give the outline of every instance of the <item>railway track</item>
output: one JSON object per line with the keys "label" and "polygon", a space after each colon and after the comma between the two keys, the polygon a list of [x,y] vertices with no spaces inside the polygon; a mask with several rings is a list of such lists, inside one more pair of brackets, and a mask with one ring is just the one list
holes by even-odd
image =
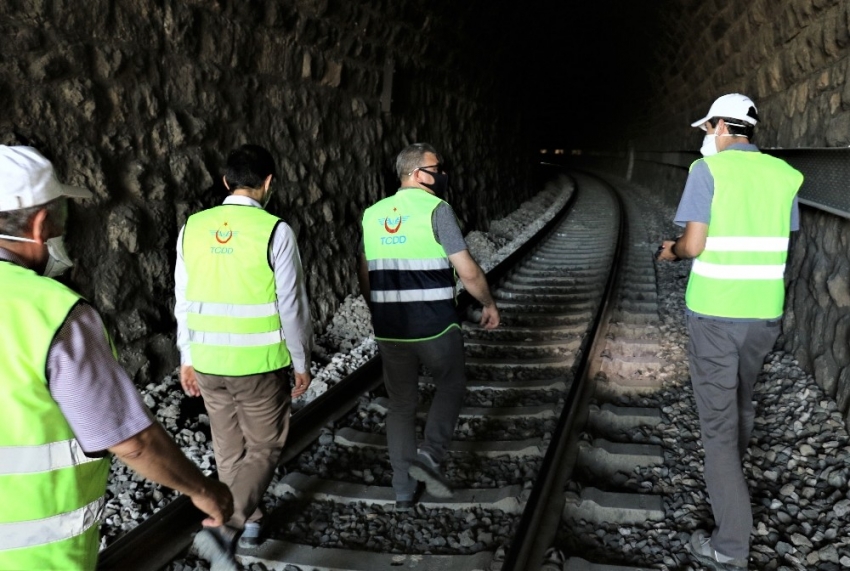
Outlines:
{"label": "railway track", "polygon": [[[412,513],[395,513],[383,424],[387,401],[382,390],[379,360],[375,359],[293,416],[290,440],[279,479],[273,484],[270,539],[258,549],[238,552],[242,565],[260,569],[325,569],[370,570],[385,567],[428,569],[525,569],[539,561],[555,535],[554,518],[560,519],[563,508],[563,476],[570,471],[570,458],[585,411],[589,357],[617,260],[622,220],[620,203],[613,190],[596,178],[581,173],[570,205],[541,231],[539,241],[526,245],[488,274],[502,314],[502,327],[491,332],[478,328],[471,308],[463,325],[467,354],[468,394],[445,470],[456,491],[454,497],[445,501],[423,495]],[[186,549],[201,517],[188,501],[181,498],[102,552],[100,569],[161,569]],[[426,402],[429,396],[427,371],[421,379]]]}
{"label": "railway track", "polygon": [[547,571],[636,571],[649,569],[641,553],[631,551],[626,541],[600,549],[585,535],[591,530],[611,529],[625,537],[631,526],[650,526],[665,518],[665,498],[652,483],[641,477],[641,470],[661,466],[664,460],[662,447],[647,437],[662,420],[662,410],[640,405],[640,395],[661,389],[660,373],[667,364],[660,356],[660,328],[653,256],[654,244],[649,243],[643,221],[652,216],[625,192],[621,192],[629,222],[621,254],[621,268],[608,310],[603,317],[600,338],[595,346],[588,372],[594,392],[583,428],[577,432],[578,444],[575,463],[566,483],[559,528],[549,553]]}

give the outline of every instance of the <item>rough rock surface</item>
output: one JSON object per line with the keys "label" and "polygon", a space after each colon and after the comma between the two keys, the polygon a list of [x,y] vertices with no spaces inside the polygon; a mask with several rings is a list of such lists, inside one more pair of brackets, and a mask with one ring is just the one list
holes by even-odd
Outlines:
{"label": "rough rock surface", "polygon": [[509,212],[532,194],[527,156],[515,143],[526,140],[518,85],[499,81],[504,66],[521,60],[522,47],[510,36],[484,47],[477,36],[505,17],[501,11],[482,14],[479,1],[459,4],[443,0],[427,7],[410,0],[379,0],[371,2],[191,0],[68,1],[8,0],[0,3],[0,30],[4,39],[0,71],[0,140],[1,144],[33,144],[54,160],[61,180],[93,189],[95,199],[72,206],[67,245],[78,265],[69,281],[102,311],[125,366],[140,386],[161,378],[177,364],[172,316],[174,251],[178,231],[190,214],[218,203],[225,194],[220,169],[229,150],[247,141],[268,146],[279,163],[271,209],[293,227],[304,263],[313,316],[320,327],[327,324],[340,301],[355,291],[355,257],[362,209],[396,188],[392,171],[395,154],[410,142],[425,140],[435,144],[453,165],[449,198],[466,229],[485,229],[489,220]]}

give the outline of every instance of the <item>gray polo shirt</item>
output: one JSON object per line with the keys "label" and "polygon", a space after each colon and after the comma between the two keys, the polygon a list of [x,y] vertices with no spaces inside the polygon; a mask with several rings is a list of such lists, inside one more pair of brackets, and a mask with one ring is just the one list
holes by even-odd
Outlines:
{"label": "gray polo shirt", "polygon": [[[714,192],[714,179],[706,163],[702,160],[698,160],[694,164],[690,172],[673,222],[683,228],[688,221],[710,224],[711,205]],[[790,228],[793,232],[799,230],[799,209],[797,197],[795,195],[791,211]],[[725,149],[753,152],[760,152],[756,145],[749,143],[736,143]]]}
{"label": "gray polo shirt", "polygon": [[[684,228],[688,222],[697,222],[710,224],[710,214],[714,191],[714,178],[704,160],[697,160],[691,168],[673,223]],[[790,230],[799,231],[799,208],[797,196],[795,196],[792,205],[790,216]],[[748,322],[761,320],[746,318],[723,318],[699,314],[686,308],[686,314],[722,321]],[[722,151],[733,150],[752,152],[760,152],[756,145],[749,143],[734,143]]]}

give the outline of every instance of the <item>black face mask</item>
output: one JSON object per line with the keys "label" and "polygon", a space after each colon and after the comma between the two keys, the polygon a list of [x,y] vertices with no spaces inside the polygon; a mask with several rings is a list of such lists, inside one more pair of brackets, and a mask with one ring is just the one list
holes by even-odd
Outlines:
{"label": "black face mask", "polygon": [[437,173],[426,171],[434,178],[434,182],[429,184],[422,181],[422,185],[430,190],[439,198],[444,198],[448,185],[448,174],[444,173]]}

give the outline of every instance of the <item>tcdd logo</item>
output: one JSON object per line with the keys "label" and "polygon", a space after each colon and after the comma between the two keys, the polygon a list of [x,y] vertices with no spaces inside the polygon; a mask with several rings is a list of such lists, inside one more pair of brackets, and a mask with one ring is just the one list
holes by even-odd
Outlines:
{"label": "tcdd logo", "polygon": [[402,235],[401,236],[383,237],[380,238],[381,244],[385,245],[404,244],[406,241],[406,236]]}
{"label": "tcdd logo", "polygon": [[228,243],[232,239],[238,236],[239,232],[231,229],[228,222],[226,222],[216,230],[209,230],[209,233],[214,236],[216,242],[223,245]]}
{"label": "tcdd logo", "polygon": [[[400,229],[402,223],[408,220],[410,216],[408,215],[399,215],[395,217],[386,217],[377,219],[379,224],[383,225],[385,231],[390,234],[396,234]],[[397,213],[397,208],[393,208],[393,213]]]}
{"label": "tcdd logo", "polygon": [[221,244],[225,244],[231,240],[234,235],[233,231],[229,227],[228,222],[225,222],[222,227],[218,229],[215,235],[216,240]]}
{"label": "tcdd logo", "polygon": [[234,250],[233,249],[232,247],[217,247],[213,246],[209,248],[211,249],[211,253],[216,254],[232,254]]}

